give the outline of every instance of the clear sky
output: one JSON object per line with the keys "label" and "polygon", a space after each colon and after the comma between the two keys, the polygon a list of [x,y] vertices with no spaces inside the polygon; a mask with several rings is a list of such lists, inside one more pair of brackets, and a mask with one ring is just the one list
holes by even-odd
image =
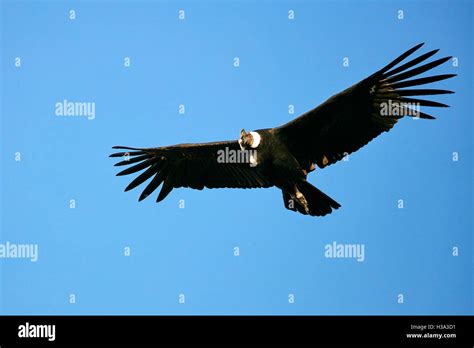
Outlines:
{"label": "clear sky", "polygon": [[[473,220],[472,150],[473,140],[473,4],[467,1],[319,1],[133,1],[111,2],[85,1],[1,1],[1,219],[0,244],[32,244],[38,247],[37,260],[0,257],[0,313],[17,314],[472,314],[473,281],[472,242]],[[153,197],[138,204],[139,190],[122,192],[132,177],[115,177],[114,161],[108,158],[113,145],[148,147],[181,143],[237,139],[241,128],[248,130],[278,126],[364,78],[419,42],[427,42],[420,52],[441,48],[438,58],[449,54],[457,58],[436,69],[434,74],[455,73],[459,76],[432,86],[455,90],[456,94],[432,98],[453,107],[434,110],[435,121],[406,119],[343,162],[311,174],[309,180],[343,206],[325,218],[311,218],[284,209],[280,190],[175,190],[159,205]],[[94,117],[57,117],[56,104],[65,101],[95,103]],[[364,246],[364,259],[325,257],[325,246],[334,243]],[[288,114],[288,105],[294,105],[295,115]],[[179,19],[179,10],[184,10],[185,19]],[[237,56],[241,66],[233,66]]]}

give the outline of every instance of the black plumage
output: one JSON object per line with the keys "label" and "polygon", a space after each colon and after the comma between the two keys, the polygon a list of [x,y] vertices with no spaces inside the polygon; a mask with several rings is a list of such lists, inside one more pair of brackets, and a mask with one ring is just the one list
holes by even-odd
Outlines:
{"label": "black plumage", "polygon": [[[424,77],[420,75],[448,61],[452,57],[445,57],[428,63],[424,62],[439,51],[434,50],[399,65],[423,45],[419,43],[383,68],[356,84],[330,98],[324,103],[282,126],[250,132],[241,131],[239,140],[196,144],[184,144],[153,148],[136,148],[117,146],[113,148],[127,151],[114,153],[109,157],[126,157],[115,166],[130,166],[116,175],[127,175],[142,171],[124,190],[130,190],[151,179],[139,197],[140,202],[162,185],[157,201],[163,200],[174,188],[185,187],[201,190],[205,188],[265,188],[276,186],[282,190],[285,208],[307,215],[323,216],[340,207],[337,202],[306,181],[307,175],[317,167],[322,168],[335,163],[368,143],[382,133],[388,131],[404,116],[434,119],[432,115],[419,111],[419,107],[448,107],[443,103],[411,97],[454,93],[448,90],[424,88],[425,85],[451,78],[456,74],[446,74]],[[219,160],[220,156],[225,152],[250,154],[244,162]]]}

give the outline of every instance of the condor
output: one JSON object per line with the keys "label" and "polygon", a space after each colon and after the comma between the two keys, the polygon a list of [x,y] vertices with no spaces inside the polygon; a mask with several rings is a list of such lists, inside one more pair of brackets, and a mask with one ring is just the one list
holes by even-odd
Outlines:
{"label": "condor", "polygon": [[[125,151],[114,153],[109,157],[126,157],[115,166],[131,166],[117,174],[118,176],[136,173],[143,170],[124,190],[130,190],[151,179],[140,195],[139,202],[147,197],[162,184],[157,202],[162,201],[174,188],[185,187],[201,190],[205,188],[266,188],[274,186],[282,190],[285,208],[310,216],[325,216],[341,205],[307,181],[307,175],[317,167],[324,168],[341,160],[345,155],[356,151],[382,133],[391,130],[398,120],[406,116],[430,119],[435,117],[419,111],[419,107],[447,107],[447,105],[430,100],[413,98],[413,96],[427,96],[453,93],[452,91],[441,89],[412,88],[451,78],[456,74],[446,74],[423,77],[418,76],[448,61],[451,56],[427,62],[439,50],[433,50],[403,63],[409,56],[422,47],[423,43],[415,46],[375,73],[349,88],[333,96],[322,104],[282,126],[248,132],[242,130],[238,140],[195,144],[186,144],[152,148],[112,147]],[[219,152],[251,150],[250,163],[233,163],[218,161]]]}

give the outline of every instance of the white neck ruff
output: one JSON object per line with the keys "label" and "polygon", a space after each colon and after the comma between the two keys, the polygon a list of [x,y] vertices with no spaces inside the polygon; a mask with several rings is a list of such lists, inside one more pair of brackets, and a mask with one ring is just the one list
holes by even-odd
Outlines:
{"label": "white neck ruff", "polygon": [[260,145],[261,139],[260,133],[252,131],[249,133],[251,134],[253,138],[253,142],[251,146],[251,148],[256,148]]}

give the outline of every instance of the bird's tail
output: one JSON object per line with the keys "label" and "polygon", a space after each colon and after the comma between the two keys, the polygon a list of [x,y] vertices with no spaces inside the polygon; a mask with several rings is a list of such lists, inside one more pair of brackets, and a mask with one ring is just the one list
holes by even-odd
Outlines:
{"label": "bird's tail", "polygon": [[[342,206],[330,197],[306,181],[302,181],[297,184],[298,190],[302,193],[305,198],[308,205],[309,211],[310,216],[323,216],[331,213],[333,209],[337,209]],[[285,207],[290,210],[297,211],[305,215],[308,214],[305,209],[297,199],[293,200],[289,194],[283,191],[283,196]]]}

